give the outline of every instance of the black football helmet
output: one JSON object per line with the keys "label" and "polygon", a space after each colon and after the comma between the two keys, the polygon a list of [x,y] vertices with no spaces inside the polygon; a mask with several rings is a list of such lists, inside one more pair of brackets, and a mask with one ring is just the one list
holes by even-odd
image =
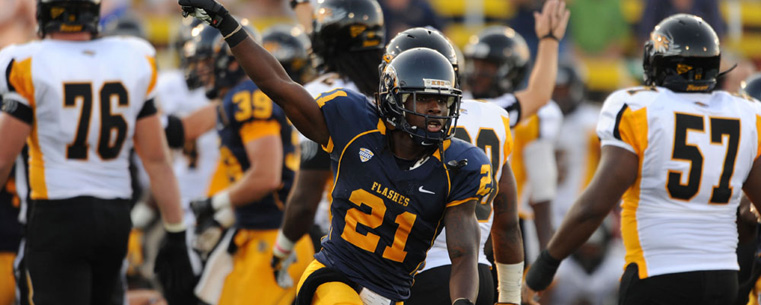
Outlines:
{"label": "black football helmet", "polygon": [[318,2],[314,10],[313,29],[311,36],[313,52],[324,59],[335,57],[340,50],[351,51],[358,51],[376,49],[382,49],[385,43],[384,34],[384,20],[380,5],[374,0],[324,0]]}
{"label": "black football helmet", "polygon": [[101,0],[37,0],[37,8],[36,17],[38,24],[37,32],[40,37],[44,38],[48,33],[55,32],[91,32],[95,38],[99,30],[100,10]]}
{"label": "black football helmet", "polygon": [[[233,69],[229,64],[236,61],[227,43],[220,34],[215,39],[212,48],[213,52],[212,59],[214,77],[213,80],[213,87],[206,92],[206,96],[211,99],[219,97],[219,93],[221,89],[229,88],[234,86],[240,82],[246,75],[244,70],[240,65],[236,65]],[[260,44],[262,40],[261,35],[256,29],[249,25],[248,19],[240,19],[240,24],[253,40]]]}
{"label": "black football helmet", "polygon": [[[386,65],[399,54],[409,49],[422,47],[432,49],[443,55],[449,60],[457,76],[459,70],[457,52],[445,36],[437,30],[432,28],[416,27],[405,30],[397,34],[394,38],[389,41],[384,56],[378,71],[382,73]],[[459,89],[459,79],[454,85]]]}
{"label": "black football helmet", "polygon": [[665,19],[656,25],[650,36],[650,40],[645,43],[643,62],[645,84],[665,87],[677,92],[709,92],[713,90],[716,84],[719,73],[721,57],[719,38],[709,24],[699,17],[687,14],[676,14]]}
{"label": "black football helmet", "polygon": [[741,93],[745,94],[757,100],[761,100],[761,73],[757,73],[752,75],[742,82],[741,87]]}
{"label": "black football helmet", "polygon": [[371,72],[376,70],[382,59],[385,43],[383,14],[379,5],[375,0],[319,0],[314,10],[313,29],[310,37],[314,56],[312,63],[321,72],[334,72],[349,81],[353,82],[364,95],[372,97],[379,85],[378,74]]}
{"label": "black football helmet", "polygon": [[577,67],[573,63],[567,62],[558,64],[557,77],[553,94],[552,99],[557,103],[564,115],[573,112],[584,100],[586,89],[585,80]]}
{"label": "black football helmet", "polygon": [[311,49],[311,43],[301,27],[291,25],[282,24],[269,27],[262,35],[262,46],[270,52],[281,64],[291,78],[300,84],[304,84],[310,80],[314,75],[314,70],[310,62],[309,53]]}
{"label": "black football helmet", "polygon": [[477,88],[474,84],[477,75],[480,75],[481,71],[476,71],[473,60],[483,60],[497,65],[497,74],[486,76],[494,82],[483,92],[472,91],[474,98],[491,98],[515,91],[523,81],[527,74],[531,59],[529,49],[523,37],[510,27],[504,26],[492,26],[484,29],[477,36],[471,37],[470,41],[464,48],[465,59],[468,63],[465,69],[465,77],[471,90]]}
{"label": "black football helmet", "polygon": [[[421,145],[428,146],[438,144],[451,137],[459,114],[459,109],[462,92],[455,87],[456,78],[454,70],[450,61],[437,51],[427,48],[413,48],[399,54],[386,65],[381,75],[381,81],[376,99],[376,106],[381,117],[392,126],[407,133]],[[446,101],[448,112],[439,116],[416,112],[416,103],[420,95],[434,95]],[[410,124],[407,119],[407,115],[419,116],[425,119],[425,127],[433,120],[444,119],[440,132],[429,132],[427,128],[421,128]]]}
{"label": "black football helmet", "polygon": [[190,38],[184,42],[181,51],[181,62],[184,66],[185,78],[188,89],[193,90],[205,86],[210,87],[212,82],[213,70],[211,64],[211,59],[214,53],[214,45],[217,39],[222,39],[221,35],[217,29],[202,23],[200,23],[189,29]]}

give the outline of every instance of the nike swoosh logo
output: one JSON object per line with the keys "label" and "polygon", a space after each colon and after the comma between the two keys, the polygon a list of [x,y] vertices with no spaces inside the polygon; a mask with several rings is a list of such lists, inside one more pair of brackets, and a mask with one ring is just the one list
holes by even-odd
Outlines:
{"label": "nike swoosh logo", "polygon": [[423,193],[434,194],[435,194],[434,192],[427,190],[424,189],[423,186],[420,186],[418,190]]}

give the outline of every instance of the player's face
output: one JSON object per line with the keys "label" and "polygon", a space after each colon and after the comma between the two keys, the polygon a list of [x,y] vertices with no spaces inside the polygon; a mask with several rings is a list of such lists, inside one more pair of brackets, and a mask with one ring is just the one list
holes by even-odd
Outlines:
{"label": "player's face", "polygon": [[[413,95],[409,95],[405,102],[405,108],[416,113],[432,116],[449,116],[449,108],[454,101],[454,98],[442,95],[426,94],[416,94],[416,100],[413,100]],[[420,128],[425,128],[429,132],[437,132],[441,131],[446,121],[444,118],[436,119],[431,118],[427,119],[420,115],[415,115],[407,113],[406,120],[413,126]]]}
{"label": "player's face", "polygon": [[202,85],[208,89],[213,86],[213,71],[212,58],[208,57],[210,58],[197,59],[190,62],[187,69],[191,69],[192,73],[195,73],[199,80]]}
{"label": "player's face", "polygon": [[482,93],[488,92],[493,85],[495,77],[497,73],[498,66],[494,63],[480,59],[474,59],[467,64],[473,65],[472,72],[469,76],[468,84],[471,91],[476,95],[484,95]]}

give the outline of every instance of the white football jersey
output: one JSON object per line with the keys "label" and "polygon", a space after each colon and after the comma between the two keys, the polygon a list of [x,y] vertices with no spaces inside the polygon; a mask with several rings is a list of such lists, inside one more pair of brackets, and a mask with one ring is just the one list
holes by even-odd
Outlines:
{"label": "white football jersey", "polygon": [[737,242],[736,216],[743,185],[754,161],[759,155],[761,116],[761,106],[759,102],[733,96],[723,90],[710,93],[676,93],[661,87],[636,87],[613,92],[604,103],[597,130],[602,146],[611,145],[628,150],[639,157],[639,172],[636,182],[623,194],[621,228],[626,251],[626,263],[638,263],[640,279],[663,274],[703,270],[739,270],[735,250]]}
{"label": "white football jersey", "polygon": [[145,115],[156,111],[151,100],[156,78],[155,49],[143,39],[124,37],[110,37],[87,41],[64,41],[47,39],[7,48],[0,52],[0,64],[4,70],[0,75],[0,92],[7,106],[31,109],[29,121],[32,128],[29,140],[29,175],[32,199],[61,199],[79,196],[92,196],[105,199],[130,198],[132,193],[128,168],[128,152],[133,146],[135,123],[142,110]]}
{"label": "white football jersey", "polygon": [[[477,99],[480,100],[485,101],[493,103],[506,110],[510,117],[510,127],[512,128],[516,126],[522,117],[522,113],[520,105],[515,95],[511,93],[507,93],[503,95],[495,98],[481,99]],[[463,101],[468,100],[474,100],[472,97],[472,93],[468,91],[464,91],[462,99]]]}
{"label": "white football jersey", "polygon": [[[190,200],[207,196],[212,177],[218,165],[219,157],[219,137],[216,130],[212,129],[203,134],[194,141],[186,143],[182,151],[175,154],[173,164],[175,174],[177,178],[183,206],[187,211]],[[204,87],[189,91],[185,81],[184,73],[180,70],[171,70],[159,73],[156,88],[156,101],[164,113],[182,117],[188,115],[194,111],[210,103],[206,97]]]}
{"label": "white football jersey", "polygon": [[[186,142],[182,149],[175,152],[172,166],[180,189],[180,195],[186,221],[195,224],[195,217],[189,206],[191,200],[207,196],[213,175],[219,164],[219,136],[214,128],[203,134],[194,141]],[[202,87],[190,91],[185,81],[185,73],[181,70],[160,71],[156,83],[156,102],[164,114],[170,114],[180,117],[188,115],[199,108],[207,105],[211,102],[206,97],[206,90]]]}
{"label": "white football jersey", "polygon": [[[507,161],[512,151],[513,142],[510,130],[510,117],[504,109],[492,103],[473,100],[463,100],[460,107],[460,114],[455,132],[455,137],[465,140],[482,149],[491,160],[494,175],[498,180],[502,174],[502,167]],[[478,262],[482,264],[490,264],[486,258],[483,248],[490,234],[493,218],[492,203],[497,191],[496,187],[489,196],[485,196],[476,208],[476,215],[479,221],[480,237]],[[423,271],[444,265],[451,265],[446,243],[446,228],[444,228],[434,242],[428,253]]]}
{"label": "white football jersey", "polygon": [[584,103],[577,107],[575,111],[564,116],[560,131],[555,144],[555,150],[557,159],[558,175],[557,194],[552,202],[553,218],[554,227],[557,228],[567,212],[592,179],[598,163],[600,155],[600,145],[596,131],[597,121],[600,111],[600,106]]}

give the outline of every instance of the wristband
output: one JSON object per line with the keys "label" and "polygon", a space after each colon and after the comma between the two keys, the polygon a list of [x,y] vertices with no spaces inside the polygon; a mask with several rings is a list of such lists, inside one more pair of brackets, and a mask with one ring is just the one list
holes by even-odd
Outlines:
{"label": "wristband", "polygon": [[229,190],[225,190],[218,193],[212,197],[211,201],[211,205],[214,210],[217,211],[227,207],[230,207],[231,205]]}
{"label": "wristband", "polygon": [[526,283],[528,287],[535,291],[541,291],[547,288],[551,283],[561,261],[554,258],[549,254],[548,250],[544,250],[529,270],[526,276]]}
{"label": "wristband", "polygon": [[549,33],[541,37],[540,36],[540,40],[549,39],[555,40],[555,41],[559,42],[559,39],[550,31]]}
{"label": "wristband", "polygon": [[305,3],[309,3],[309,0],[291,0],[289,1],[291,9],[296,9],[294,8],[300,4]]}
{"label": "wristband", "polygon": [[277,257],[282,258],[288,256],[293,250],[295,243],[285,236],[282,230],[279,230],[277,238],[273,248],[273,254]]}
{"label": "wristband", "polygon": [[225,208],[221,209],[216,212],[215,213],[213,217],[215,221],[221,225],[224,229],[231,227],[235,222],[235,218],[233,210],[230,206]]}
{"label": "wristband", "polygon": [[495,262],[497,274],[498,274],[498,303],[508,303],[521,304],[521,285],[524,266],[524,261],[516,264],[504,264]]}
{"label": "wristband", "polygon": [[184,232],[186,229],[186,224],[183,222],[176,223],[172,224],[164,222],[163,225],[166,231],[170,233],[175,233]]}
{"label": "wristband", "polygon": [[217,27],[220,32],[224,38],[230,48],[235,46],[244,40],[248,37],[248,33],[244,30],[242,28],[238,21],[227,12],[225,12],[220,21]]}

